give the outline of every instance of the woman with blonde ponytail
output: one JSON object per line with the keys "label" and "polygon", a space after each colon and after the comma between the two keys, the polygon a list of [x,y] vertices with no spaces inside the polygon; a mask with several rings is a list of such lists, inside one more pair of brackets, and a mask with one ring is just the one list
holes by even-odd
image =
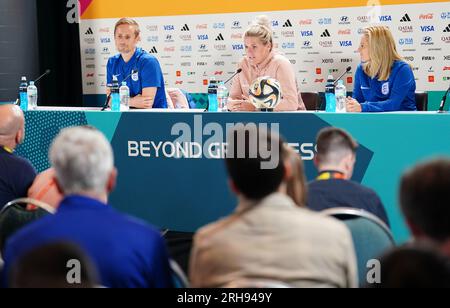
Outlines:
{"label": "woman with blonde ponytail", "polygon": [[347,98],[347,112],[375,112],[398,111],[416,111],[415,93],[416,87],[415,79],[411,68],[407,63],[403,61],[397,51],[394,39],[389,29],[384,26],[372,26],[365,29],[363,33],[358,51],[361,57],[361,63],[358,68],[355,75],[355,82],[353,98]]}
{"label": "woman with blonde ponytail", "polygon": [[254,111],[255,107],[250,103],[249,96],[249,89],[254,80],[260,77],[267,76],[277,79],[281,85],[282,99],[278,106],[274,109],[277,111],[292,111],[305,109],[303,102],[298,92],[295,74],[293,67],[287,58],[277,53],[273,50],[273,32],[271,28],[269,19],[265,16],[258,16],[246,31],[244,35],[244,42],[246,55],[239,64],[239,68],[243,70],[233,79],[228,106],[229,111]]}

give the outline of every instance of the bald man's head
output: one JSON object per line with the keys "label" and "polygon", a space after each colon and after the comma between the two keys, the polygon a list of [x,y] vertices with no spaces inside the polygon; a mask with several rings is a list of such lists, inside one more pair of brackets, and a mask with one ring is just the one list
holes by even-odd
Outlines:
{"label": "bald man's head", "polygon": [[24,133],[24,117],[23,113],[19,107],[15,105],[0,105],[0,145],[9,147],[14,148],[23,141]]}

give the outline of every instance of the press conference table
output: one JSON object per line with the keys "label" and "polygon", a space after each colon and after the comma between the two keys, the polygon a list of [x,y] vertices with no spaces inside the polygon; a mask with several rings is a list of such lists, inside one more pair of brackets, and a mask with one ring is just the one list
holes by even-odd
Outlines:
{"label": "press conference table", "polygon": [[[221,157],[222,135],[232,123],[245,123],[266,124],[270,127],[278,126],[282,135],[303,157],[308,180],[314,179],[316,172],[312,162],[316,134],[322,127],[333,126],[344,128],[360,142],[353,180],[368,186],[377,191],[386,207],[395,238],[400,242],[407,240],[409,235],[401,216],[397,201],[398,184],[403,171],[421,160],[441,155],[450,156],[450,114],[439,114],[432,112],[361,114],[340,114],[319,112],[243,113],[208,113],[201,110],[165,111],[158,110],[121,112],[101,112],[95,108],[87,109],[40,107],[37,111],[26,111],[26,140],[17,150],[18,154],[29,159],[40,172],[49,167],[48,150],[53,139],[63,127],[78,125],[92,125],[102,131],[111,142],[119,175],[117,188],[110,197],[110,202],[115,208],[143,219],[159,227],[177,231],[192,231],[233,211],[237,201],[228,188],[225,166]],[[177,141],[182,131],[185,138],[182,143]],[[176,157],[177,152],[182,158]]]}

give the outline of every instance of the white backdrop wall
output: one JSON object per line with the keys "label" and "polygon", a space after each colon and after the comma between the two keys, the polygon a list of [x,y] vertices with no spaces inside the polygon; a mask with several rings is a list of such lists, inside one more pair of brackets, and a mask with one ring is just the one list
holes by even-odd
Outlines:
{"label": "white backdrop wall", "polygon": [[[349,65],[355,70],[359,62],[358,46],[362,29],[367,26],[377,24],[386,25],[392,30],[400,53],[413,68],[416,77],[418,90],[429,91],[441,91],[447,89],[450,82],[450,2],[402,5],[391,5],[371,8],[362,7],[250,13],[152,17],[142,17],[136,18],[141,27],[141,46],[159,59],[167,86],[182,88],[192,93],[201,93],[206,92],[208,78],[214,76],[220,80],[226,79],[236,70],[238,62],[245,53],[242,36],[249,23],[258,15],[265,14],[272,20],[276,49],[290,60],[295,70],[300,88],[305,91],[323,91],[327,75],[331,72],[335,77]],[[82,19],[80,27],[83,80],[83,94],[103,94],[106,81],[106,64],[109,57],[116,53],[113,34],[116,19]],[[353,79],[351,73],[345,80],[349,90],[353,90]]]}

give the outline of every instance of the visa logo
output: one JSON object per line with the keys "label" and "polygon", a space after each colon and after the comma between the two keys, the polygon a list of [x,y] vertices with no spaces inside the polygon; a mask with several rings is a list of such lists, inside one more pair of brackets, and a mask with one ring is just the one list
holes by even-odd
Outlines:
{"label": "visa logo", "polygon": [[233,50],[243,50],[244,48],[242,44],[234,44],[236,45],[232,45]]}
{"label": "visa logo", "polygon": [[309,36],[313,36],[313,32],[311,31],[301,31],[301,33],[302,37]]}
{"label": "visa logo", "polygon": [[196,36],[198,37],[198,40],[208,40],[208,35],[204,34],[206,35],[200,35]]}
{"label": "visa logo", "polygon": [[343,47],[348,47],[352,46],[352,41],[340,41],[340,46]]}
{"label": "visa logo", "polygon": [[434,26],[420,26],[422,32],[433,32],[435,31]]}
{"label": "visa logo", "polygon": [[110,38],[101,38],[100,41],[101,39],[101,43],[110,43],[111,42]]}
{"label": "visa logo", "polygon": [[164,25],[164,30],[167,31],[171,31],[175,30],[174,26],[172,25]]}
{"label": "visa logo", "polygon": [[279,24],[278,21],[272,21],[272,27],[278,27]]}
{"label": "visa logo", "polygon": [[379,16],[380,23],[381,22],[385,22],[392,21],[392,17],[390,15],[387,15],[383,16]]}

